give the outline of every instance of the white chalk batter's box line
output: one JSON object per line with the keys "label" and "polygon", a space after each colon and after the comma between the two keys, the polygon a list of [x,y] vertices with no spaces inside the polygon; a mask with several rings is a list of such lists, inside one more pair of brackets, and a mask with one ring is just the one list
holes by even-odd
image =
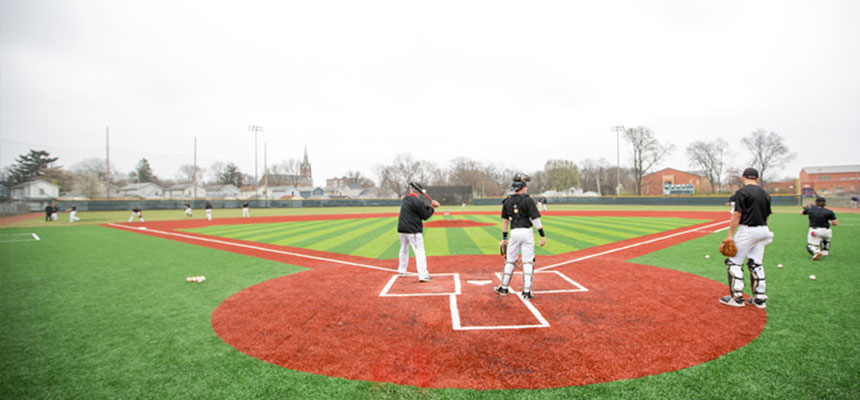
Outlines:
{"label": "white chalk batter's box line", "polygon": [[[10,234],[6,234],[2,235],[4,239],[0,241],[0,243],[25,242],[41,241],[39,236],[35,233],[14,233]],[[7,237],[16,237],[10,240],[6,240]],[[22,236],[26,238],[21,239]]]}
{"label": "white chalk batter's box line", "polygon": [[[469,330],[496,330],[542,328],[550,327],[550,323],[546,320],[534,305],[522,298],[522,293],[509,289],[516,298],[525,305],[538,322],[538,324],[506,325],[466,326],[462,326],[457,300],[457,296],[462,294],[460,278],[458,273],[437,273],[430,276],[452,276],[454,280],[454,292],[424,293],[404,293],[390,294],[389,290],[400,276],[394,275],[388,282],[380,293],[379,297],[411,297],[449,295],[449,305],[452,321],[452,327],[454,331]],[[558,271],[549,271],[535,272],[535,274],[554,274],[572,285],[576,289],[562,289],[533,291],[534,294],[563,293],[586,292],[587,288]],[[500,282],[503,274],[495,273]],[[515,272],[514,275],[521,274],[523,272]]]}

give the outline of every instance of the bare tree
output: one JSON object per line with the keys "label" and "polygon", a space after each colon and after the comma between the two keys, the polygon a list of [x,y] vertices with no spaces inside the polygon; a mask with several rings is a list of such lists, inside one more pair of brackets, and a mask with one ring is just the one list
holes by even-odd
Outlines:
{"label": "bare tree", "polygon": [[785,164],[793,159],[797,155],[790,152],[789,148],[785,145],[783,137],[774,132],[768,132],[763,129],[758,129],[752,133],[752,137],[741,139],[744,145],[753,156],[751,164],[758,169],[762,183],[765,182],[765,171],[771,169],[780,170]]}
{"label": "bare tree", "polygon": [[447,173],[447,178],[445,184],[454,185],[471,186],[473,191],[481,195],[498,195],[504,192],[504,186],[500,183],[503,173],[499,171],[491,164],[486,164],[464,157],[458,157],[450,161]]}
{"label": "bare tree", "polygon": [[710,183],[712,193],[717,191],[721,184],[721,178],[725,169],[724,157],[729,151],[729,144],[722,138],[718,138],[712,142],[702,141],[696,141],[691,143],[686,149],[687,156],[689,160],[689,166],[701,169]]}
{"label": "bare tree", "polygon": [[206,170],[209,175],[209,182],[217,182],[220,176],[223,172],[226,166],[225,162],[216,161]]}
{"label": "bare tree", "polygon": [[663,144],[658,141],[653,131],[649,128],[640,126],[640,127],[629,128],[624,131],[624,136],[631,144],[633,148],[633,173],[638,195],[641,195],[642,187],[642,179],[654,165],[661,161],[673,151],[675,146],[670,143]]}
{"label": "bare tree", "polygon": [[[283,160],[279,163],[269,166],[265,174],[268,174],[268,184],[271,186],[280,186],[289,185],[299,187],[303,182],[303,178],[301,175],[301,161],[297,159],[286,159],[288,160]],[[250,182],[254,182],[252,178]]]}
{"label": "bare tree", "polygon": [[615,182],[610,179],[614,176],[610,174],[610,168],[612,168],[607,160],[601,158],[598,160],[587,159],[581,162],[579,169],[580,173],[582,189],[585,191],[594,191],[601,195],[606,194],[614,194],[615,190],[614,185]]}
{"label": "bare tree", "polygon": [[349,184],[357,184],[364,188],[375,187],[375,183],[370,179],[365,176],[361,171],[355,170],[357,171],[348,171],[345,176]]}
{"label": "bare tree", "polygon": [[[190,164],[185,164],[180,166],[178,171],[176,175],[176,181],[183,183],[190,183],[194,182],[195,166]],[[196,167],[197,178],[196,182],[199,184],[203,182],[205,173],[205,169],[200,167]]]}
{"label": "bare tree", "polygon": [[424,183],[430,182],[440,174],[439,169],[432,162],[417,160],[408,153],[401,153],[396,155],[392,164],[388,165],[377,165],[375,168],[377,177],[380,183],[380,187],[402,195],[406,193],[408,183],[412,181],[417,181]]}

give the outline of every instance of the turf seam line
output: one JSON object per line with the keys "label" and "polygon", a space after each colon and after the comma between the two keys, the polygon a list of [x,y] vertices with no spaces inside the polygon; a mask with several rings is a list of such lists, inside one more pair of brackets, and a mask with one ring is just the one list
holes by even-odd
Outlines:
{"label": "turf seam line", "polygon": [[108,226],[118,227],[131,230],[143,230],[168,236],[176,236],[189,239],[209,242],[240,247],[279,254],[304,258],[353,266],[392,272],[396,272],[395,269],[386,268],[351,262],[297,253],[271,249],[262,247],[224,241],[176,233],[167,232],[163,231],[146,229],[140,229],[146,227],[131,227],[109,223]]}
{"label": "turf seam line", "polygon": [[727,223],[730,221],[721,221],[719,222],[672,234],[625,246],[590,255],[584,256],[579,258],[558,263],[535,269],[535,271],[540,271],[565,265],[604,255],[613,253],[635,247],[647,244],[681,235],[686,234],[719,225]]}

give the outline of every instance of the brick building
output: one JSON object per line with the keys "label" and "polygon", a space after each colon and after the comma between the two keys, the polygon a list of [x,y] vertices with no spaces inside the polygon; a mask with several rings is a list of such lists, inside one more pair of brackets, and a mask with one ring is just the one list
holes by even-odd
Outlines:
{"label": "brick building", "polygon": [[671,168],[666,168],[647,175],[643,177],[642,184],[642,195],[663,195],[663,189],[666,184],[677,185],[683,185],[692,184],[696,194],[704,192],[709,193],[711,188],[707,178],[692,172],[686,172]]}
{"label": "brick building", "polygon": [[800,187],[806,192],[810,191],[823,194],[838,194],[857,193],[860,189],[860,165],[844,165],[840,166],[803,167],[800,173]]}

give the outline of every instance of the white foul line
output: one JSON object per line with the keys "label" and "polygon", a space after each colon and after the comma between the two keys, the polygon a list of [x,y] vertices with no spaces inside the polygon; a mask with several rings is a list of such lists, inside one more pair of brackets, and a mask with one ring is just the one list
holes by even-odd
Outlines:
{"label": "white foul line", "polygon": [[566,261],[535,269],[535,271],[540,271],[565,265],[596,257],[608,254],[651,243],[658,241],[693,232],[727,223],[730,221],[722,221],[701,227],[697,227],[692,229],[664,236],[618,248],[609,250],[603,252],[581,257],[576,259]]}
{"label": "white foul line", "polygon": [[109,223],[108,225],[125,229],[144,230],[148,232],[156,233],[168,236],[175,236],[195,240],[245,248],[250,249],[279,254],[304,258],[347,265],[392,272],[396,272],[396,269],[392,269],[351,262],[290,252],[265,248],[263,247],[242,244],[207,238],[176,233],[149,229],[145,227],[130,227],[122,225]]}

